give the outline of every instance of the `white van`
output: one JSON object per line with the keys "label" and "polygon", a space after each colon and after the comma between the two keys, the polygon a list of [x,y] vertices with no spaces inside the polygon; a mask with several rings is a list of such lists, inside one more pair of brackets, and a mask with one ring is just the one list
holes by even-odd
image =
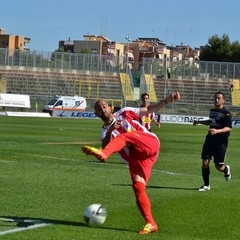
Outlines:
{"label": "white van", "polygon": [[44,106],[42,111],[45,112],[52,114],[53,109],[54,110],[73,110],[75,109],[81,111],[85,111],[87,106],[86,104],[86,100],[84,97],[74,96],[55,96],[49,101],[47,105]]}

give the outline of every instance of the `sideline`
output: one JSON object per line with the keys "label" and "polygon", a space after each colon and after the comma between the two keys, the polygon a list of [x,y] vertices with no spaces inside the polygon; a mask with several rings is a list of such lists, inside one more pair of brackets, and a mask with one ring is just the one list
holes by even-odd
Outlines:
{"label": "sideline", "polygon": [[[74,159],[62,158],[50,156],[39,155],[35,154],[28,154],[36,157],[37,157],[49,159],[54,159],[62,161],[68,161],[81,162],[80,159]],[[152,171],[155,172],[159,172],[163,174],[171,175],[186,176],[191,176],[188,174],[180,173],[168,171],[157,169],[152,168]],[[122,161],[120,161],[116,164],[122,163],[123,166],[128,168],[129,167],[128,164],[127,164]],[[93,164],[98,164],[102,165],[103,163],[102,163],[97,160],[92,162],[90,163]],[[104,164],[108,165],[108,162],[105,163]],[[114,169],[116,168],[111,168]],[[95,160],[95,158],[93,159]]]}
{"label": "sideline", "polygon": [[[23,220],[23,223],[28,223],[32,225],[26,227],[22,227],[14,228],[4,231],[0,231],[0,236],[14,233],[24,231],[38,228],[43,227],[45,227],[49,225],[52,225],[52,223],[46,223],[37,221],[37,224],[36,221],[32,220]],[[13,219],[5,218],[0,218],[0,221],[11,222],[18,222]]]}

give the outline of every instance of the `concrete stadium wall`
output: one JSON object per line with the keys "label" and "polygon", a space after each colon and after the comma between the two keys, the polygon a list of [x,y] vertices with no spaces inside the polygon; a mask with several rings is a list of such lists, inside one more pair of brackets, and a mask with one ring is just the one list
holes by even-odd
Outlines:
{"label": "concrete stadium wall", "polygon": [[[117,100],[116,102],[120,105],[120,101],[124,101],[123,90],[119,75],[101,72],[82,72],[57,70],[16,67],[0,67],[0,92],[19,94],[25,94],[30,95],[31,105],[30,111],[42,111],[42,107],[55,95],[64,95],[71,96],[78,95],[87,98],[87,110],[93,110],[93,105],[96,100],[100,98]],[[181,101],[169,105],[162,109],[160,113],[196,114],[208,114],[210,108],[213,107],[213,96],[216,91],[221,91],[225,93],[226,97],[226,106],[230,108],[238,113],[240,109],[232,107],[232,103],[231,94],[228,81],[221,80],[169,79],[153,78],[153,82],[158,102],[173,91],[177,90],[180,91],[182,97]],[[127,106],[139,106],[140,102],[136,100],[132,101],[127,101]]]}
{"label": "concrete stadium wall", "polygon": [[31,103],[31,110],[36,110],[35,102],[37,104],[40,112],[42,108],[54,95],[61,95],[70,96],[79,95],[90,99],[105,98],[107,97],[111,99],[123,99],[122,90],[119,76],[112,74],[96,73],[84,72],[86,73],[78,72],[71,72],[55,71],[48,69],[39,69],[13,68],[0,68],[0,88],[1,92],[30,95]]}

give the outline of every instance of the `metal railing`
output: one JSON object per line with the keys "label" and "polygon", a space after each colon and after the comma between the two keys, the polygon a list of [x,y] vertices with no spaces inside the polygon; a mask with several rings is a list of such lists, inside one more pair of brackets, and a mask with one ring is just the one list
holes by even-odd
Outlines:
{"label": "metal railing", "polygon": [[222,62],[199,61],[195,60],[181,60],[175,61],[168,59],[144,59],[143,62],[144,72],[155,75],[161,78],[167,78],[167,68],[170,68],[171,78],[180,79],[202,79],[200,80],[219,79],[240,79],[240,63]]}
{"label": "metal railing", "polygon": [[107,56],[102,56],[95,54],[86,54],[55,52],[26,51],[14,49],[0,49],[0,65],[3,66],[24,67],[37,68],[62,69],[63,70],[89,71],[94,72],[100,72],[119,73],[121,69],[120,67],[124,68],[124,58],[115,59],[114,61]]}
{"label": "metal railing", "polygon": [[[85,71],[96,72],[115,73],[126,72],[127,61],[126,56],[114,57],[106,55],[88,54],[72,53],[54,52],[32,51],[28,51],[16,49],[4,49],[0,49],[0,66],[28,67],[31,68],[47,68],[53,70],[60,70],[58,69],[66,70]],[[170,59],[152,59],[144,58],[140,66],[144,69],[144,73],[154,75],[161,78],[167,78],[167,68],[170,68],[171,72],[171,78],[180,79],[199,79],[203,80],[214,79],[240,79],[240,63],[219,62],[193,61],[180,60],[174,61]],[[135,61],[137,61],[137,57],[135,57]]]}

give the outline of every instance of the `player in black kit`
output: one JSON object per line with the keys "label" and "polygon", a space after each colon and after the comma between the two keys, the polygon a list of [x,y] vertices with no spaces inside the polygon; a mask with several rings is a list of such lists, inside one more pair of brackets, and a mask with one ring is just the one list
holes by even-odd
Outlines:
{"label": "player in black kit", "polygon": [[215,92],[214,98],[215,108],[210,109],[210,116],[208,120],[193,121],[194,126],[198,124],[209,125],[208,133],[202,148],[202,152],[201,156],[202,160],[202,174],[204,185],[199,188],[199,191],[205,191],[210,190],[210,186],[209,179],[210,171],[209,164],[212,157],[213,157],[216,169],[224,173],[225,180],[228,181],[231,179],[230,167],[224,163],[228,141],[232,127],[231,112],[224,107],[225,99],[225,95],[221,92]]}

